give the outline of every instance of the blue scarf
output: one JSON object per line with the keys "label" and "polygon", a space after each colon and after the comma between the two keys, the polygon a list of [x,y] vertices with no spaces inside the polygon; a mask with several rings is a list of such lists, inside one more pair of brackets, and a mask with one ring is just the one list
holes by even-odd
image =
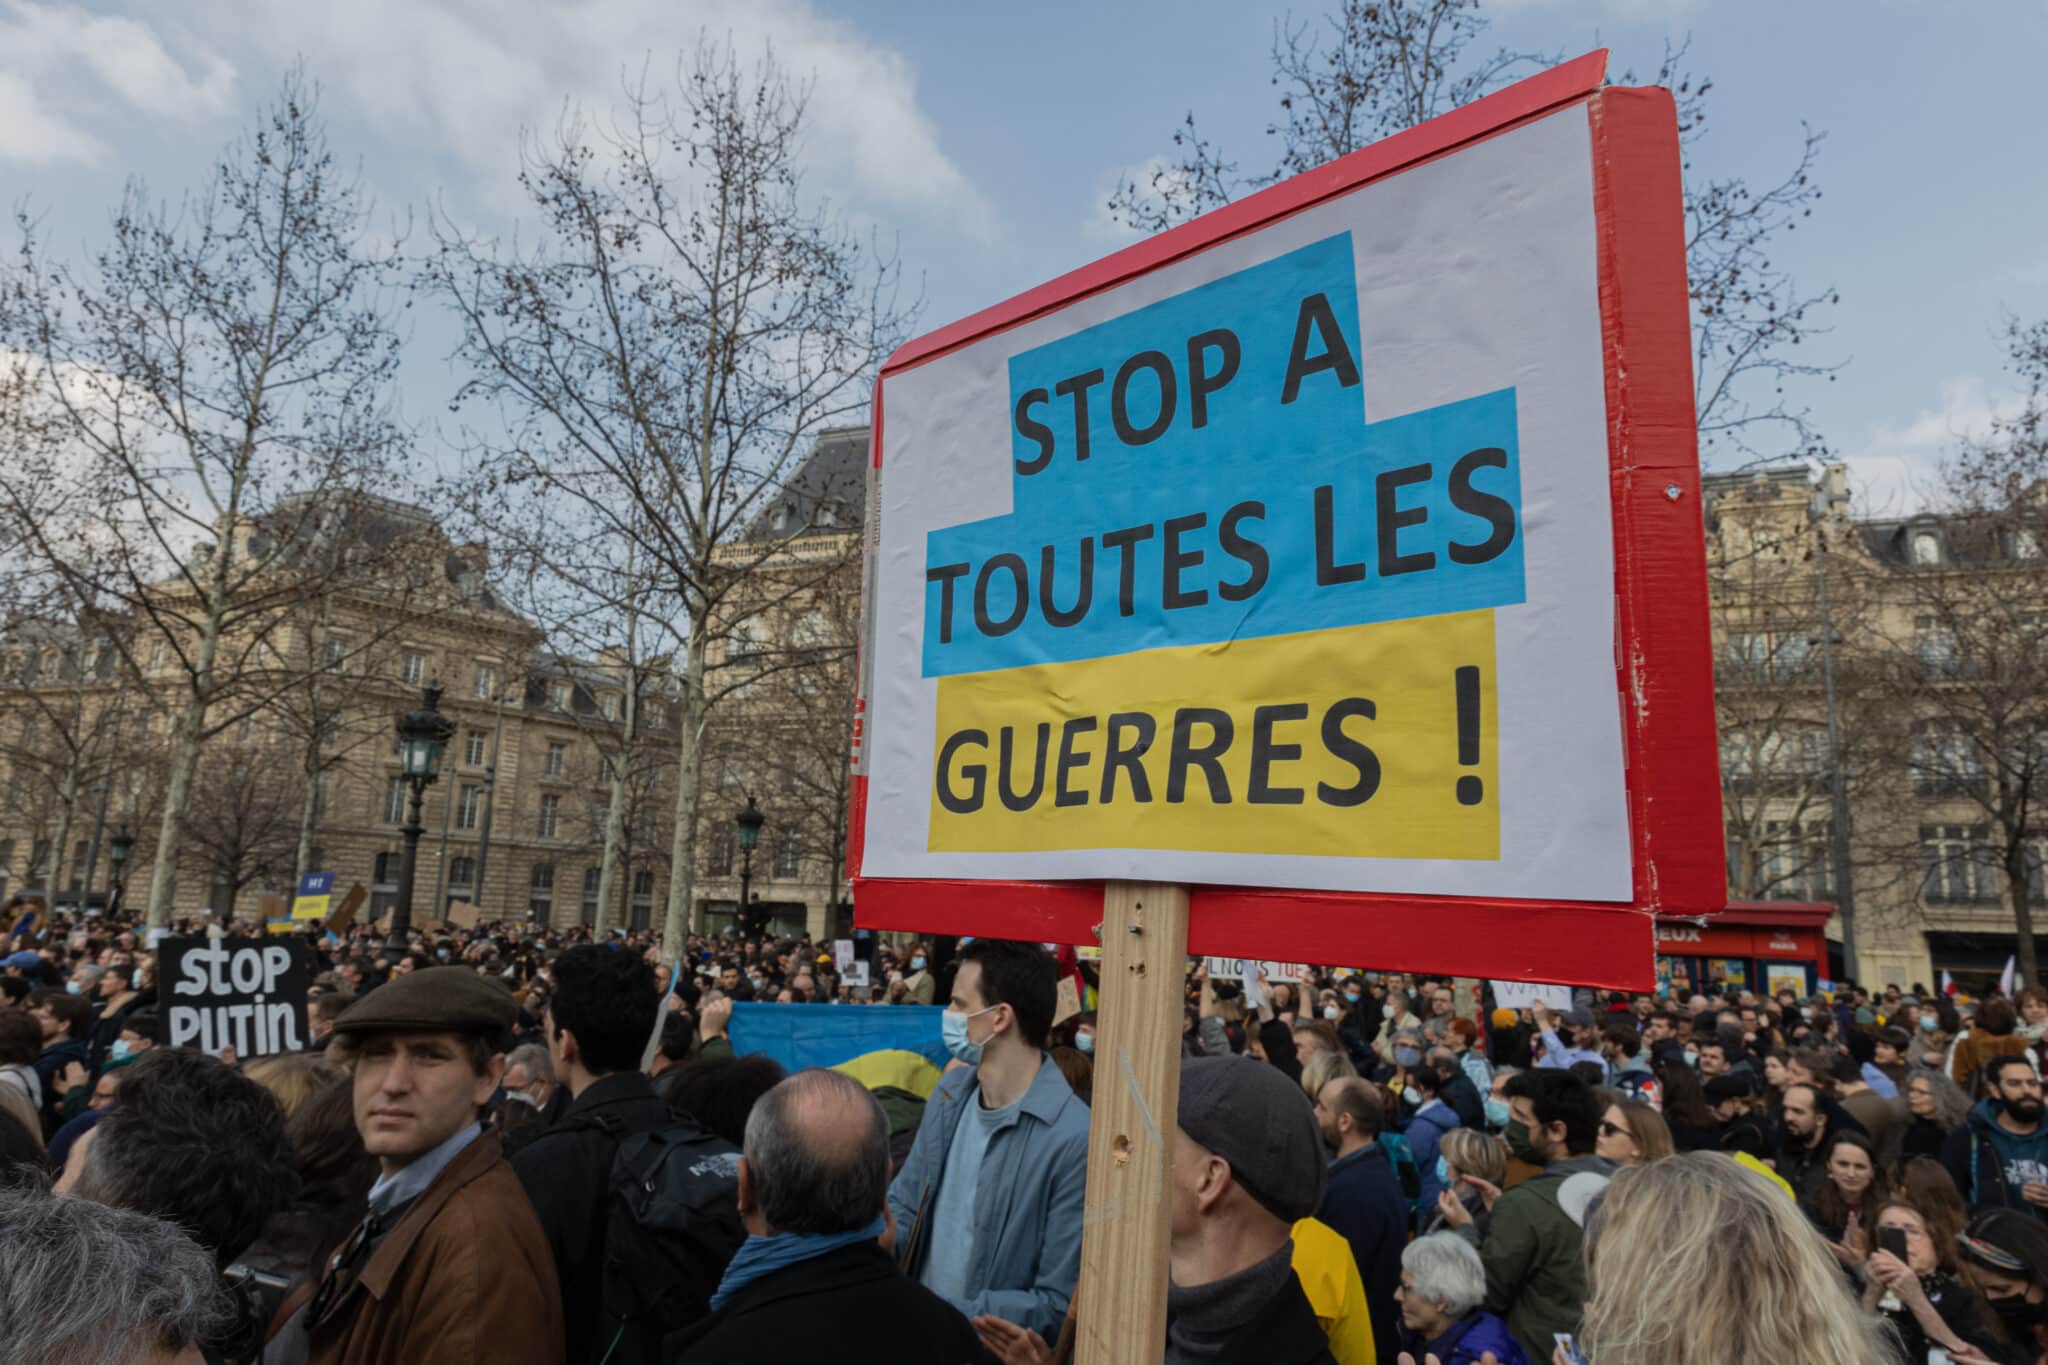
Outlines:
{"label": "blue scarf", "polygon": [[856,1230],[835,1234],[803,1234],[785,1233],[749,1237],[730,1262],[710,1303],[711,1310],[718,1311],[736,1293],[755,1280],[791,1265],[864,1241],[875,1243],[884,1232],[885,1220],[879,1215],[869,1224]]}

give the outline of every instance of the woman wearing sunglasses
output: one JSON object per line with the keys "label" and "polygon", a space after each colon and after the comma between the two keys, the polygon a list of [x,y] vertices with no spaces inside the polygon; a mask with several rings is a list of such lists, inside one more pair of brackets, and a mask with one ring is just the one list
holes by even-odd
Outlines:
{"label": "woman wearing sunglasses", "polygon": [[1636,1102],[1616,1099],[1606,1105],[1596,1141],[1596,1155],[1620,1165],[1640,1164],[1671,1156],[1675,1150],[1672,1135],[1662,1116],[1650,1106]]}

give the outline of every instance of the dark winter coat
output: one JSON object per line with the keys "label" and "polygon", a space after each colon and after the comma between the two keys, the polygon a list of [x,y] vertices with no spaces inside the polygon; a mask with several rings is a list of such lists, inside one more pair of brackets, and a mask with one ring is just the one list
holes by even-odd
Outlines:
{"label": "dark winter coat", "polygon": [[900,1271],[890,1255],[873,1243],[859,1243],[781,1268],[743,1286],[717,1311],[698,1325],[672,1335],[664,1346],[664,1359],[674,1365],[757,1365],[781,1361],[829,1361],[836,1365],[967,1365],[989,1361],[967,1317]]}

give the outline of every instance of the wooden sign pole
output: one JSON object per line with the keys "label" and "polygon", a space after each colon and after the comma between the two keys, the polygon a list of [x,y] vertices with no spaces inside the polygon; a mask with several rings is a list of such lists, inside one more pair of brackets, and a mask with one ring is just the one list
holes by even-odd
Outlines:
{"label": "wooden sign pole", "polygon": [[1185,992],[1189,896],[1185,885],[1110,881],[1104,892],[1100,989],[1081,1269],[1077,1294],[1077,1365],[1121,1365],[1162,1359],[1165,1344],[1170,1197],[1168,1187],[1178,1093]]}

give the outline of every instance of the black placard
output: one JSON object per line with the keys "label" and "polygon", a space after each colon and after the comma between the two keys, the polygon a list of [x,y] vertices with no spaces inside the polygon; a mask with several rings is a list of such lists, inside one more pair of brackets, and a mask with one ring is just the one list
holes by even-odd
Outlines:
{"label": "black placard", "polygon": [[216,1054],[231,1045],[240,1059],[304,1050],[309,1037],[307,1003],[309,982],[304,944],[294,939],[166,937],[158,947],[159,1020],[160,1040],[166,1046],[185,1046]]}

